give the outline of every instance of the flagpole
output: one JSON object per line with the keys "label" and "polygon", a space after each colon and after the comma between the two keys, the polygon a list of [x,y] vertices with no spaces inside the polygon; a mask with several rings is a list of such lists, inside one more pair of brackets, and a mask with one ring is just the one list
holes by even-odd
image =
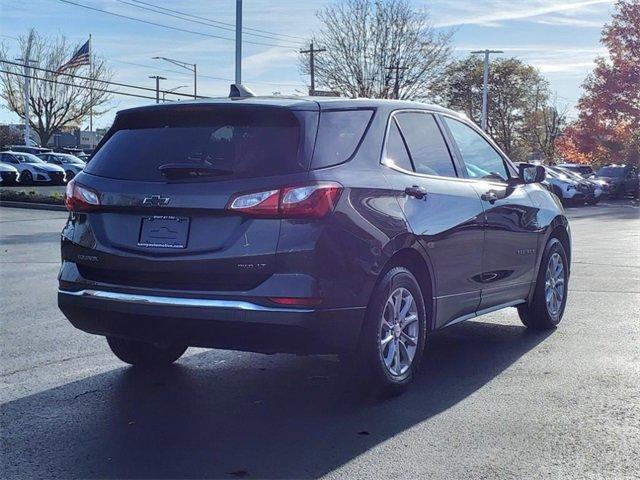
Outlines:
{"label": "flagpole", "polygon": [[[92,36],[90,33],[89,38],[89,67],[90,89],[90,132],[93,133],[93,117],[92,113],[93,93],[93,79],[92,74],[93,76],[92,61]],[[89,137],[92,138],[92,133]]]}

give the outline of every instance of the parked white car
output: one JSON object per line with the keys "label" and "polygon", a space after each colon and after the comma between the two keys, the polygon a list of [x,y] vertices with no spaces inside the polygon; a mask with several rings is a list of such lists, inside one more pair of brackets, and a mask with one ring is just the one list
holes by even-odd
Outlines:
{"label": "parked white car", "polygon": [[578,182],[579,184],[585,182],[591,187],[592,192],[586,198],[587,203],[595,205],[609,192],[609,184],[603,180],[597,180],[591,177],[584,177],[583,175],[571,170],[558,166],[553,167],[553,169],[565,174],[570,178]]}
{"label": "parked white car", "polygon": [[36,183],[49,183],[57,185],[63,185],[65,181],[65,173],[64,169],[56,165],[50,164],[45,162],[36,156],[28,153],[9,151],[0,152],[0,162],[9,164],[18,170],[20,182],[27,184]]}
{"label": "parked white car", "polygon": [[69,154],[51,152],[38,155],[38,157],[48,163],[62,167],[65,171],[66,180],[67,182],[74,178],[79,173],[83,170],[86,165],[86,163],[76,156]]}
{"label": "parked white car", "polygon": [[9,164],[0,162],[0,183],[3,185],[12,185],[18,182],[19,173],[17,169],[13,166]]}
{"label": "parked white car", "polygon": [[556,167],[544,166],[547,173],[546,181],[551,191],[565,204],[575,204],[586,203],[595,204],[599,200],[602,193],[602,189],[583,179],[577,175],[572,174]]}

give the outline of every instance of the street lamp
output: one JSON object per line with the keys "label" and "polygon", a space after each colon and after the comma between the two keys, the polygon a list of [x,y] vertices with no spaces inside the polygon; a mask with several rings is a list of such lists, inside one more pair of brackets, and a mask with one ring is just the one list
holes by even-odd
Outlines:
{"label": "street lamp", "polygon": [[492,50],[487,49],[481,50],[472,51],[471,54],[484,54],[483,81],[483,92],[482,103],[481,126],[482,130],[486,131],[488,124],[488,84],[489,62],[489,54],[495,54],[504,53],[503,51],[497,50]]}
{"label": "street lamp", "polygon": [[171,89],[163,91],[162,96],[162,100],[164,103],[165,99],[166,93],[169,93],[174,92],[181,88],[185,88],[188,86],[186,85],[181,85]]}
{"label": "street lamp", "polygon": [[179,60],[177,60],[161,56],[156,56],[151,59],[163,60],[173,64],[190,71],[193,72],[194,78],[194,99],[197,99],[197,65]]}
{"label": "street lamp", "polygon": [[27,58],[16,58],[15,60],[23,63],[24,75],[24,90],[23,94],[24,102],[24,120],[25,124],[24,131],[24,137],[25,145],[29,146],[30,134],[30,125],[29,121],[30,117],[29,109],[30,93],[30,79],[31,75],[30,66],[39,63],[38,61]]}

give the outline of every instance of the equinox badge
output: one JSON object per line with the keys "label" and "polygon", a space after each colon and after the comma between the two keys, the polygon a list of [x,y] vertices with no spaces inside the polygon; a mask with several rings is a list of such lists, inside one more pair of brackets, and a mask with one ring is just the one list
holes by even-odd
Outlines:
{"label": "equinox badge", "polygon": [[157,206],[163,206],[167,205],[170,201],[170,197],[163,197],[159,195],[152,195],[152,196],[144,198],[142,203],[144,204],[142,205]]}

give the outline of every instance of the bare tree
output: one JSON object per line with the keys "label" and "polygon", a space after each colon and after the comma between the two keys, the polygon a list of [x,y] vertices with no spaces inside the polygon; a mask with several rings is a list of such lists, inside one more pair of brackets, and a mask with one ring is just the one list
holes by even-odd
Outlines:
{"label": "bare tree", "polygon": [[547,161],[552,162],[556,160],[558,156],[556,149],[556,141],[562,134],[566,125],[568,107],[558,108],[556,98],[551,99],[546,92],[537,90],[536,95],[535,107],[532,112],[528,115],[526,124],[527,126],[526,130],[530,147],[533,152],[540,152]]}
{"label": "bare tree", "polygon": [[[55,72],[78,50],[79,45],[69,45],[64,36],[52,38],[42,37],[32,29],[28,35],[19,38],[19,58],[35,60],[37,63],[29,70],[30,84],[29,106],[30,110],[29,121],[31,128],[39,135],[41,145],[46,145],[55,131],[67,126],[78,125],[87,119],[91,111],[96,117],[108,111],[106,105],[112,97],[105,91],[105,81],[109,81],[112,76],[103,59],[92,54],[92,63],[90,75],[88,67],[76,67],[63,71],[67,74],[76,74],[80,69],[87,70],[82,76],[87,78],[76,78]],[[3,73],[0,73],[0,98],[4,99],[9,109],[24,118],[24,90],[25,70],[22,66],[2,63]],[[10,59],[7,46],[3,43],[0,47],[0,58]]]}
{"label": "bare tree", "polygon": [[[451,55],[451,31],[439,34],[434,31],[426,11],[413,9],[406,0],[344,0],[324,8],[316,14],[322,25],[318,33],[309,40],[327,49],[315,58],[315,76],[318,83],[349,97],[391,98],[397,96],[402,99],[409,99],[430,97],[434,86],[441,78]],[[307,55],[300,55],[300,71],[304,74],[310,73]]]}

